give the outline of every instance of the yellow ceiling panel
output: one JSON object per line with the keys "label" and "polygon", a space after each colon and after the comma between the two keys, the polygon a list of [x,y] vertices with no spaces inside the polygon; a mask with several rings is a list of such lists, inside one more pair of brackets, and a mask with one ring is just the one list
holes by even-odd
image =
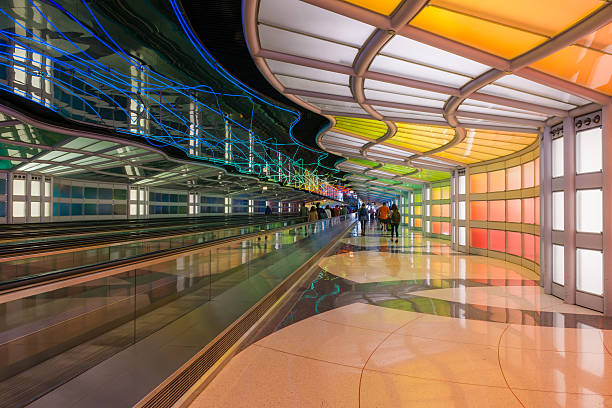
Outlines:
{"label": "yellow ceiling panel", "polygon": [[505,58],[514,58],[534,48],[545,41],[547,37],[525,31],[501,24],[434,6],[426,6],[410,23],[411,25],[456,41]]}
{"label": "yellow ceiling panel", "polygon": [[431,0],[429,4],[504,25],[524,30],[533,33],[551,37],[556,35],[570,27],[602,6],[605,2],[601,0],[486,0]]}
{"label": "yellow ceiling panel", "polygon": [[391,14],[401,2],[401,0],[344,0],[344,1],[375,12],[380,14],[387,15],[391,15]]}
{"label": "yellow ceiling panel", "polygon": [[531,65],[531,67],[546,73],[607,94],[612,96],[612,55],[591,49],[576,45],[572,45],[561,50]]}
{"label": "yellow ceiling panel", "polygon": [[476,163],[481,160],[462,156],[454,154],[449,153],[444,151],[445,152],[440,152],[433,155],[435,157],[445,158],[451,160],[463,163],[470,164]]}

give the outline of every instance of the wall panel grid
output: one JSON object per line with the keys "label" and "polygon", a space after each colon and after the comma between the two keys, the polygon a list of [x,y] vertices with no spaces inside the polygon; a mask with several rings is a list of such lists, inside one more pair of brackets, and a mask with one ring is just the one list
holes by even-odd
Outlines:
{"label": "wall panel grid", "polygon": [[532,146],[531,150],[512,158],[485,165],[470,167],[465,178],[466,187],[462,186],[461,175],[459,179],[459,190],[468,193],[464,196],[459,195],[457,217],[455,221],[459,227],[459,245],[467,244],[466,250],[470,252],[502,259],[522,265],[539,273],[540,257],[540,168],[539,146]]}
{"label": "wall panel grid", "polygon": [[612,314],[612,287],[604,277],[610,273],[608,252],[604,240],[611,231],[610,196],[609,185],[612,144],[610,140],[612,128],[611,107],[606,105],[603,110],[576,117],[565,118],[562,123],[546,129],[544,143],[550,145],[550,149],[542,150],[542,159],[549,167],[543,167],[544,196],[549,201],[552,208],[551,214],[541,213],[550,217],[550,221],[543,224],[542,250],[549,254],[547,264],[543,266],[542,283],[547,293],[563,298],[566,303],[575,304]]}
{"label": "wall panel grid", "polygon": [[428,186],[431,192],[430,199],[427,203],[430,207],[429,214],[426,215],[426,221],[430,223],[430,227],[429,236],[442,239],[451,240],[451,180],[449,179],[443,181],[432,183]]}

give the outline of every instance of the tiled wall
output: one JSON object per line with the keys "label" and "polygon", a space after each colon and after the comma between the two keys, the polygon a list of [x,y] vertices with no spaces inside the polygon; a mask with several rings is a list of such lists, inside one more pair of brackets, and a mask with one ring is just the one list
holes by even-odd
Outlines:
{"label": "tiled wall", "polygon": [[470,167],[466,173],[458,177],[459,192],[457,217],[459,249],[465,249],[469,244],[469,252],[507,260],[538,271],[540,262],[540,168],[539,149],[535,148],[523,155],[484,166]]}

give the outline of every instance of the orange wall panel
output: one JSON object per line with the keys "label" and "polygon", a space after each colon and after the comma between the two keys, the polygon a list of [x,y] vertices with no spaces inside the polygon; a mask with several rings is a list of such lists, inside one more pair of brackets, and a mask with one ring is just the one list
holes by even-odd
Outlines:
{"label": "orange wall panel", "polygon": [[441,217],[450,217],[450,204],[444,204],[442,205],[441,206],[441,213],[442,213]]}
{"label": "orange wall panel", "polygon": [[489,172],[489,192],[505,191],[505,181],[506,176],[505,174],[505,170],[498,170],[500,171]]}
{"label": "orange wall panel", "polygon": [[487,221],[487,201],[471,201],[470,204],[470,219],[478,221]]}
{"label": "orange wall panel", "polygon": [[479,174],[474,174],[470,176],[470,193],[487,193],[487,173],[481,173]]}

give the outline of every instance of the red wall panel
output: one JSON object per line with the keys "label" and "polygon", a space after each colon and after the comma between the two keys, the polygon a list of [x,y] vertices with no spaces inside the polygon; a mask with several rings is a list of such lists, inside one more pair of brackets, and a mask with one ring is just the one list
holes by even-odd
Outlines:
{"label": "red wall panel", "polygon": [[497,230],[489,230],[489,249],[501,252],[506,252],[506,242],[505,231]]}
{"label": "red wall panel", "polygon": [[478,228],[470,228],[470,245],[476,248],[487,249],[487,230]]}

